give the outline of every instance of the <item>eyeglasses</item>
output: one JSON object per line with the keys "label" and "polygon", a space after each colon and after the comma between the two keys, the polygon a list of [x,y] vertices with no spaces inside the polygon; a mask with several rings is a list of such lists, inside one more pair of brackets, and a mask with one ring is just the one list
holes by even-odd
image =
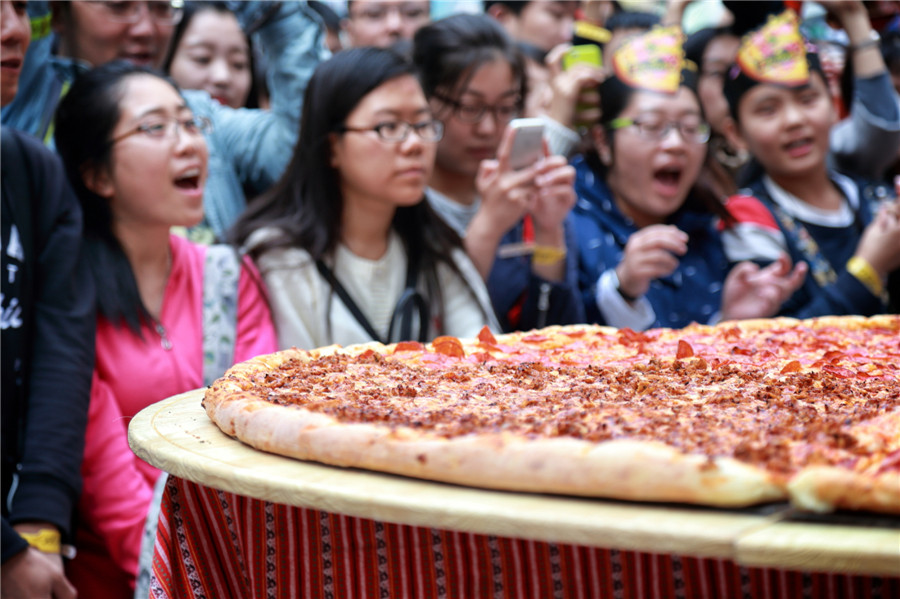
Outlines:
{"label": "eyeglasses", "polygon": [[417,21],[429,18],[429,12],[426,6],[419,4],[402,4],[398,6],[386,6],[375,3],[366,6],[360,10],[350,14],[351,18],[367,21],[379,22],[385,20],[390,13],[396,13],[403,21]]}
{"label": "eyeglasses", "polygon": [[101,9],[109,21],[134,24],[141,20],[142,8],[146,10],[152,20],[159,24],[174,25],[179,23],[183,14],[183,0],[171,0],[167,1],[151,0],[146,2],[117,0],[108,1],[92,0],[88,5]]}
{"label": "eyeglasses", "polygon": [[186,133],[193,135],[199,135],[212,131],[212,124],[210,120],[204,117],[175,118],[174,117],[140,125],[133,129],[110,140],[110,146],[131,136],[140,134],[149,138],[158,139],[172,138],[176,136],[179,128]]}
{"label": "eyeglasses", "polygon": [[375,132],[380,140],[387,142],[402,142],[407,139],[411,131],[414,131],[421,140],[427,142],[436,142],[442,138],[443,130],[443,123],[434,119],[417,123],[410,123],[403,121],[387,121],[368,128],[356,128],[345,126],[340,127],[340,132]]}
{"label": "eyeglasses", "polygon": [[456,117],[463,122],[473,124],[481,122],[486,114],[490,112],[493,116],[496,123],[505,124],[518,117],[521,112],[521,100],[517,97],[514,102],[509,104],[494,105],[480,104],[465,104],[453,99],[439,94],[435,93],[431,95],[442,102],[451,106]]}
{"label": "eyeglasses", "polygon": [[639,119],[617,118],[609,122],[608,127],[613,130],[634,126],[642,137],[650,141],[662,141],[672,129],[676,129],[683,140],[689,143],[704,144],[710,139],[710,126],[701,120],[679,121],[666,121],[656,118]]}

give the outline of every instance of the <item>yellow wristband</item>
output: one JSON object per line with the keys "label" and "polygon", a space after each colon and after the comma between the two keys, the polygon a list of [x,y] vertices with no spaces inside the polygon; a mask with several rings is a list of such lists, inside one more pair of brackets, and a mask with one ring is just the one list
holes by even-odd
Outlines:
{"label": "yellow wristband", "polygon": [[59,531],[44,528],[35,533],[29,533],[23,532],[19,533],[21,537],[25,539],[31,546],[45,553],[61,554],[61,537]]}
{"label": "yellow wristband", "polygon": [[551,246],[542,246],[538,245],[533,247],[532,262],[537,265],[551,265],[563,260],[567,254],[567,250]]}
{"label": "yellow wristband", "polygon": [[846,265],[846,270],[863,284],[874,295],[881,298],[884,291],[884,285],[882,279],[868,261],[861,257],[857,256],[853,256],[848,261]]}

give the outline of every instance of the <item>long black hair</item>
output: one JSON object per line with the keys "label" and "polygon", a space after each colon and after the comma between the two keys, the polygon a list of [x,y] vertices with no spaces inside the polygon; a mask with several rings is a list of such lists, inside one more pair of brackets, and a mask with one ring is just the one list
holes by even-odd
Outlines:
{"label": "long black hair", "polygon": [[[246,250],[255,260],[269,250],[283,248],[301,248],[318,260],[333,254],[340,240],[342,217],[345,206],[340,184],[339,172],[331,165],[330,136],[341,131],[347,118],[365,96],[386,82],[405,75],[416,76],[415,67],[401,55],[390,49],[363,47],[343,50],[318,66],[310,80],[305,94],[298,141],[291,161],[280,180],[267,192],[253,200],[228,234],[228,240],[242,247],[254,232],[262,228],[271,228],[277,232],[275,236]],[[415,205],[397,207],[391,226],[400,236],[408,256],[418,256],[428,295],[442,309],[442,298],[437,277],[437,264],[444,263],[460,274],[450,255],[453,250],[462,248],[461,238],[433,210],[424,198]]]}
{"label": "long black hair", "polygon": [[95,68],[78,76],[58,107],[55,119],[55,144],[64,164],[68,178],[79,200],[83,214],[84,232],[86,256],[96,285],[99,313],[116,327],[124,323],[138,335],[142,322],[151,323],[152,318],[141,300],[135,276],[130,263],[113,229],[113,213],[109,199],[99,196],[86,185],[84,177],[87,172],[111,167],[111,135],[121,116],[120,103],[124,93],[125,82],[133,76],[153,76],[165,81],[178,91],[174,82],[154,70],[122,61],[115,61]]}
{"label": "long black hair", "polygon": [[527,81],[524,58],[514,42],[496,20],[483,14],[473,14],[463,13],[440,19],[422,27],[415,34],[413,40],[413,61],[418,68],[423,89],[428,98],[437,93],[454,98],[464,89],[471,78],[481,66],[498,58],[506,60],[512,68],[514,78],[519,84],[519,109],[523,108],[527,90]]}

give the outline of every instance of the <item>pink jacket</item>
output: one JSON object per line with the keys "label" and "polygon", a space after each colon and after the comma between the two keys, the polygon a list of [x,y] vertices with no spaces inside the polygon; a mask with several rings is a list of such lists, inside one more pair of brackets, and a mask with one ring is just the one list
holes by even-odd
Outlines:
{"label": "pink jacket", "polygon": [[[173,256],[172,268],[165,292],[160,321],[171,348],[165,349],[160,335],[153,327],[143,326],[141,339],[124,325],[117,328],[100,317],[97,329],[95,367],[84,458],[82,466],[83,488],[79,508],[80,525],[75,538],[79,554],[69,565],[69,575],[83,597],[125,597],[133,591],[142,533],[154,484],[160,472],[135,456],[127,445],[127,427],[132,417],[141,409],[171,396],[203,386],[203,354],[202,337],[203,273],[206,248],[173,235],[169,241]],[[276,335],[259,275],[249,260],[245,260],[240,274],[237,326],[234,358],[236,363],[277,349]]]}

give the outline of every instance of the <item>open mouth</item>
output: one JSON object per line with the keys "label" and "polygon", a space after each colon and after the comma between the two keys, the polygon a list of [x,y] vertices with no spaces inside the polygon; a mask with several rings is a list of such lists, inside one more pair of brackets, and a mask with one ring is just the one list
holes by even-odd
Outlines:
{"label": "open mouth", "polygon": [[792,157],[798,157],[807,154],[811,150],[813,143],[813,139],[804,137],[792,141],[784,145],[783,148],[788,155]]}
{"label": "open mouth", "polygon": [[6,58],[0,62],[0,67],[7,69],[19,69],[22,67],[23,61],[21,58]]}
{"label": "open mouth", "polygon": [[188,171],[177,177],[174,181],[175,186],[181,189],[192,191],[200,190],[200,169],[193,169]]}
{"label": "open mouth", "polygon": [[671,166],[667,166],[653,171],[653,178],[659,188],[667,192],[672,193],[678,189],[683,173],[682,168]]}

